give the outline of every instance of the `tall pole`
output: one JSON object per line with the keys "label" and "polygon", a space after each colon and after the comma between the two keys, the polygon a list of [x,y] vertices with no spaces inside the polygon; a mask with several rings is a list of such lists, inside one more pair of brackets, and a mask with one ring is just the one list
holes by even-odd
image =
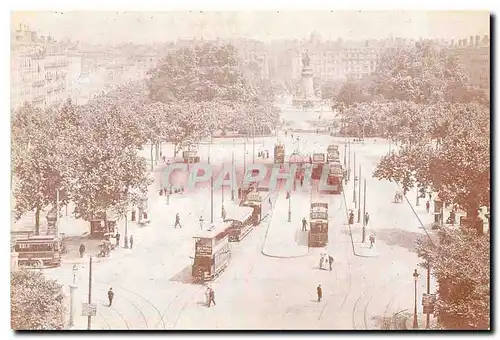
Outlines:
{"label": "tall pole", "polygon": [[354,208],[358,207],[357,206],[356,193],[356,158],[356,154],[354,151],[354,159],[353,164],[354,162],[353,169],[353,174],[354,178],[353,185],[353,198]]}
{"label": "tall pole", "polygon": [[363,209],[363,217],[362,236],[362,243],[364,243],[365,242],[366,232],[365,228],[366,224],[365,213],[366,215],[366,179],[364,179],[364,190]]}
{"label": "tall pole", "polygon": [[255,163],[255,124],[253,124],[252,129],[252,149],[253,147],[252,154],[252,161],[254,165]]}
{"label": "tall pole", "polygon": [[232,176],[233,176],[235,172],[234,169],[234,152],[235,144],[235,140],[233,137],[233,141],[232,158],[232,166],[231,181],[231,200],[233,201],[235,200],[234,193],[234,189],[233,184],[234,180]]}
{"label": "tall pole", "polygon": [[56,192],[56,235],[58,238],[59,234],[59,189],[57,189]]}
{"label": "tall pole", "polygon": [[415,278],[414,283],[414,307],[413,324],[413,329],[418,329],[417,311],[417,281]]}
{"label": "tall pole", "polygon": [[127,249],[129,248],[128,243],[128,212],[126,212],[125,215],[125,229],[124,244],[124,248]]}
{"label": "tall pole", "polygon": [[[214,218],[214,208],[213,189],[213,176],[211,176],[210,181],[210,204],[211,210],[210,208],[211,217],[210,222],[211,220],[211,224],[213,224]],[[210,156],[211,152],[212,136],[210,135],[209,150],[208,161],[209,167],[210,165]]]}
{"label": "tall pole", "polygon": [[345,142],[344,153],[344,159],[343,161],[344,165],[344,169],[345,169],[347,165],[346,161],[347,155],[347,142]]}
{"label": "tall pole", "polygon": [[347,141],[348,145],[348,181],[350,181],[351,165],[351,155],[350,142],[349,140]]}
{"label": "tall pole", "polygon": [[[359,200],[361,201],[361,165],[359,165],[358,183],[358,192]],[[361,202],[358,205],[357,223],[360,223],[361,221]]]}
{"label": "tall pole", "polygon": [[244,144],[244,169],[243,180],[245,179],[246,173],[246,155],[247,151],[246,146],[246,139],[245,137]]}
{"label": "tall pole", "polygon": [[[427,286],[426,288],[427,294],[430,294],[430,283],[431,271],[430,262],[428,258],[427,261]],[[426,329],[429,329],[430,327],[430,315],[428,312],[426,315]]]}
{"label": "tall pole", "polygon": [[291,222],[291,195],[289,192],[289,199],[288,197],[289,202],[288,217],[288,222]]}
{"label": "tall pole", "polygon": [[[88,294],[88,301],[89,307],[92,302],[92,256],[90,256],[89,269],[89,275]],[[88,315],[88,321],[87,330],[91,330],[92,316],[90,315]]]}

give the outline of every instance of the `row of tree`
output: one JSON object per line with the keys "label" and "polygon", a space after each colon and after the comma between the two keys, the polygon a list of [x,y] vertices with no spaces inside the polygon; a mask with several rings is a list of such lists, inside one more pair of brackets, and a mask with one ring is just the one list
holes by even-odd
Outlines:
{"label": "row of tree", "polygon": [[279,112],[274,105],[272,88],[256,75],[246,73],[233,46],[213,43],[202,43],[170,52],[151,72],[147,81],[128,84],[97,96],[81,107],[68,101],[59,106],[43,110],[26,104],[12,113],[12,169],[16,219],[29,211],[34,211],[36,229],[40,224],[40,214],[49,205],[55,206],[56,192],[59,191],[61,206],[73,201],[76,215],[87,220],[99,212],[112,212],[121,216],[132,205],[138,204],[144,196],[150,181],[145,160],[137,152],[146,145],[150,145],[152,171],[154,158],[158,158],[158,147],[161,142],[172,143],[176,152],[185,147],[199,143],[202,139],[218,131],[273,128],[279,123]]}
{"label": "row of tree", "polygon": [[437,191],[440,199],[467,212],[467,225],[476,229],[464,228],[440,231],[441,243],[436,245],[427,239],[422,239],[417,246],[418,253],[425,259],[424,267],[428,261],[438,282],[438,299],[435,314],[438,318],[441,327],[448,329],[485,329],[489,327],[490,286],[489,233],[483,234],[483,223],[478,217],[480,207],[490,207],[490,127],[489,94],[482,90],[470,86],[463,70],[454,56],[430,43],[420,43],[414,46],[398,48],[385,53],[374,75],[355,82],[347,82],[338,93],[334,107],[343,114],[343,133],[350,135],[387,137],[400,146],[381,159],[374,173],[374,177],[398,183],[406,193],[413,187]]}

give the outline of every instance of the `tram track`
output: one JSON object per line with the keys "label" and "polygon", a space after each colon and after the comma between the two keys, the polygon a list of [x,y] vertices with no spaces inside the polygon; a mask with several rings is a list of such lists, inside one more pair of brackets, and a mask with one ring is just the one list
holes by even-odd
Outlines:
{"label": "tram track", "polygon": [[[159,317],[161,317],[161,314],[158,308],[149,300],[140,294],[130,289],[126,288],[121,285],[107,281],[101,280],[97,280],[97,282],[104,283],[110,285],[112,285],[116,288],[118,288],[126,292],[134,295],[138,297],[149,305],[157,312]],[[147,319],[143,311],[129,298],[121,296],[120,299],[123,299],[129,302],[141,315],[147,329],[149,328]]]}

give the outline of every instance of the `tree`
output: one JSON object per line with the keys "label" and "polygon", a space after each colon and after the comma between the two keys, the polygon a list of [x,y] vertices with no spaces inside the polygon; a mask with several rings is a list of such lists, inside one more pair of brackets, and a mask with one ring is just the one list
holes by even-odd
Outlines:
{"label": "tree", "polygon": [[462,228],[457,230],[445,229],[440,231],[441,243],[435,246],[429,242],[427,238],[418,241],[417,250],[420,256],[430,260],[433,265],[433,274],[436,278],[438,283],[437,300],[435,315],[438,319],[439,324],[447,330],[471,330],[489,329],[490,325],[490,234],[478,237],[472,230]]}
{"label": "tree", "polygon": [[39,235],[40,219],[40,212],[50,204],[55,205],[56,197],[56,190],[63,186],[64,180],[62,172],[65,160],[58,151],[62,149],[60,143],[59,132],[55,110],[49,110],[43,111],[28,105],[25,105],[13,112],[11,123],[12,133],[12,163],[15,219],[19,219],[25,212],[35,211],[35,234]]}
{"label": "tree", "polygon": [[453,93],[458,93],[467,87],[467,78],[459,64],[457,58],[430,41],[421,41],[412,46],[405,46],[387,50],[382,55],[378,66],[375,72],[374,84],[372,88],[373,94],[380,95],[389,100],[397,100],[410,101],[418,103],[431,103],[454,98]]}
{"label": "tree", "polygon": [[46,279],[41,272],[35,271],[22,270],[11,272],[11,327],[15,330],[60,330],[64,328],[63,321],[63,296],[61,286],[56,281]]}
{"label": "tree", "polygon": [[238,101],[248,97],[248,93],[243,72],[239,64],[235,47],[229,44],[218,44],[210,42],[199,43],[192,47],[185,47],[171,52],[159,62],[157,67],[149,72],[151,76],[147,84],[152,100],[167,103],[174,101],[190,101],[203,102],[215,100],[232,101]]}

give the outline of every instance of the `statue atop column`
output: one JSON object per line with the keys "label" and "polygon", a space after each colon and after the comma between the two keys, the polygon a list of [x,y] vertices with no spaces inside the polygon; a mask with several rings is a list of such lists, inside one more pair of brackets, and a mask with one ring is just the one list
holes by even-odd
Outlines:
{"label": "statue atop column", "polygon": [[303,68],[308,68],[310,65],[310,58],[307,51],[303,54],[302,62],[303,64]]}

